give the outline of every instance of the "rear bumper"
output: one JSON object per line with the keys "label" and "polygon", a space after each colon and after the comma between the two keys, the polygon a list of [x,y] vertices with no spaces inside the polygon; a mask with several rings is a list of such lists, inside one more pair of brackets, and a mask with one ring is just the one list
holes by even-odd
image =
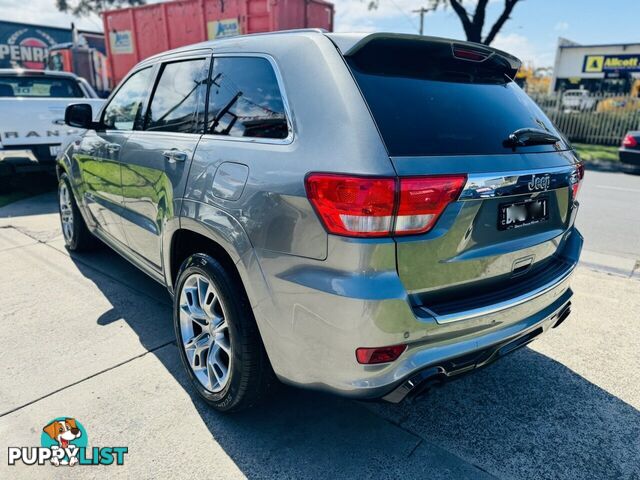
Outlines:
{"label": "rear bumper", "polygon": [[[582,246],[582,237],[573,227],[564,236],[562,252],[558,252],[564,265],[552,280],[529,290],[528,295],[509,298],[498,304],[457,312],[457,318],[441,322],[414,305],[395,272],[395,266],[374,262],[379,270],[362,275],[355,273],[342,273],[336,270],[300,266],[282,273],[271,272],[271,266],[281,262],[262,262],[263,272],[271,283],[270,290],[278,292],[280,310],[265,317],[260,308],[255,309],[261,332],[276,374],[285,382],[360,399],[374,399],[385,397],[391,402],[405,396],[408,384],[441,378],[453,378],[459,374],[485,365],[524,344],[558,324],[573,294],[569,286],[572,274],[577,264]],[[376,365],[362,365],[356,362],[355,351],[357,347],[374,347],[406,343],[407,349],[395,362]],[[377,253],[367,251],[362,243],[350,251],[355,242],[343,240],[339,245],[330,245],[330,249],[344,254],[341,260],[346,271],[356,272],[349,264],[385,251],[385,245],[376,245]],[[278,321],[287,328],[277,332],[271,329]]]}
{"label": "rear bumper", "polygon": [[[536,332],[526,343],[547,331],[555,325],[570,302],[573,293],[569,286],[570,275],[545,294],[519,306],[535,313],[519,319],[520,314],[516,308],[504,311],[500,316],[456,322],[458,338],[455,331],[439,332],[446,340],[439,340],[436,333],[436,340],[410,346],[406,353],[379,377],[362,379],[353,383],[357,388],[353,395],[362,398],[384,398],[390,401],[397,399],[398,393],[393,392],[401,388],[419,372],[430,371],[432,377],[433,369],[437,371],[436,379],[447,379],[490,363],[508,352],[499,353],[504,346],[509,351],[515,350],[511,346],[518,345],[518,341]],[[475,359],[467,365],[460,359]],[[442,325],[441,330],[447,328]]]}
{"label": "rear bumper", "polygon": [[[551,315],[545,318],[540,322],[521,330],[517,334],[488,346],[480,348],[469,354],[462,355],[433,364],[419,371],[390,391],[382,399],[391,403],[399,403],[408,397],[418,395],[434,384],[441,383],[454,379],[461,375],[483,367],[524,346],[537,338],[551,328],[556,328],[568,317],[571,311],[571,302],[567,301]],[[570,297],[570,289],[563,301]]]}
{"label": "rear bumper", "polygon": [[635,150],[623,148],[618,149],[619,157],[623,170],[629,171],[636,172],[640,171],[640,150]]}

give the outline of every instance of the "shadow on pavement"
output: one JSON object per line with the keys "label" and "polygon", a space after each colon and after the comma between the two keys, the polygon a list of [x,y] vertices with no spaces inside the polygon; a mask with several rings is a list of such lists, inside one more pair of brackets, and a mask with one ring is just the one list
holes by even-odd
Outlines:
{"label": "shadow on pavement", "polygon": [[[12,217],[24,217],[54,213],[58,212],[57,197],[55,185],[51,188],[47,188],[44,193],[40,191],[33,193],[23,191],[4,194],[0,194],[0,219]],[[3,200],[12,202],[5,205]]]}
{"label": "shadow on pavement", "polygon": [[376,405],[377,412],[388,418],[395,416],[402,418],[402,426],[416,433],[503,478],[640,478],[640,412],[636,409],[554,360],[529,348],[524,348],[483,370],[437,389],[415,403],[395,407]]}
{"label": "shadow on pavement", "polygon": [[[113,301],[114,309],[95,320],[103,326],[122,317],[138,335],[141,343],[156,356],[186,391],[213,437],[248,478],[262,478],[266,476],[297,478],[366,477],[384,478],[419,474],[423,478],[481,478],[485,471],[502,478],[640,478],[640,412],[552,359],[526,348],[483,370],[437,389],[411,403],[397,405],[360,403],[323,394],[281,386],[267,403],[253,410],[231,415],[219,415],[196,396],[180,363],[175,345],[158,349],[162,343],[174,339],[170,304],[161,318],[144,318],[139,308],[131,311]],[[163,288],[106,248],[89,256],[72,256],[80,272],[108,296],[112,288],[104,288],[105,275],[89,265],[98,257],[106,259],[122,278],[134,279],[139,288],[150,293]],[[155,302],[155,294],[137,296],[137,302]],[[478,469],[457,460],[454,455],[482,468]],[[402,428],[390,429],[384,418]]]}

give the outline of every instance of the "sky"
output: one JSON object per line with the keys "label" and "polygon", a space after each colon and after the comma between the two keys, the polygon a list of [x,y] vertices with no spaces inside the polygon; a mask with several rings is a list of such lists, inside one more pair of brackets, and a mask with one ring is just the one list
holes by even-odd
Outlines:
{"label": "sky", "polygon": [[[640,0],[521,0],[516,6],[510,19],[492,45],[513,54],[537,67],[552,66],[558,37],[561,36],[582,44],[623,43],[640,42],[640,25],[637,18],[640,13]],[[427,5],[427,0],[380,0],[380,7],[376,10],[367,9],[368,0],[333,0],[336,9],[335,30],[340,32],[385,31],[408,33],[418,33],[419,16],[411,10]],[[0,19],[67,27],[73,21],[82,29],[103,30],[99,16],[77,18],[58,12],[55,7],[55,0],[0,0]],[[430,13],[425,16],[425,34],[460,39],[465,39],[459,18],[449,9]],[[502,12],[503,0],[490,0],[487,15],[488,25]],[[468,5],[471,9],[474,0],[467,0]]]}

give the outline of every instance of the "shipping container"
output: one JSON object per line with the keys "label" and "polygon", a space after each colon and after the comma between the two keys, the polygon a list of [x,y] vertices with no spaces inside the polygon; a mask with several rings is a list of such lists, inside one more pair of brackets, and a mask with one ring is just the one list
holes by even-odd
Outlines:
{"label": "shipping container", "polygon": [[167,2],[103,12],[104,29],[108,39],[107,46],[110,70],[116,83],[120,81],[136,63],[150,56],[163,51],[211,39],[240,34],[255,33],[298,28],[322,28],[333,31],[334,5],[323,0],[178,0]]}

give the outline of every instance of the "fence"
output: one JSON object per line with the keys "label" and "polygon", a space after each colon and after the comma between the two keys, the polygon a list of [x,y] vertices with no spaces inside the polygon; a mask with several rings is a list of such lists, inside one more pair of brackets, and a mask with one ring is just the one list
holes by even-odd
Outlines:
{"label": "fence", "polygon": [[573,92],[569,92],[541,95],[530,95],[545,113],[564,134],[573,142],[577,142],[608,145],[619,145],[628,130],[640,130],[640,97],[605,94],[594,95],[585,93]]}

